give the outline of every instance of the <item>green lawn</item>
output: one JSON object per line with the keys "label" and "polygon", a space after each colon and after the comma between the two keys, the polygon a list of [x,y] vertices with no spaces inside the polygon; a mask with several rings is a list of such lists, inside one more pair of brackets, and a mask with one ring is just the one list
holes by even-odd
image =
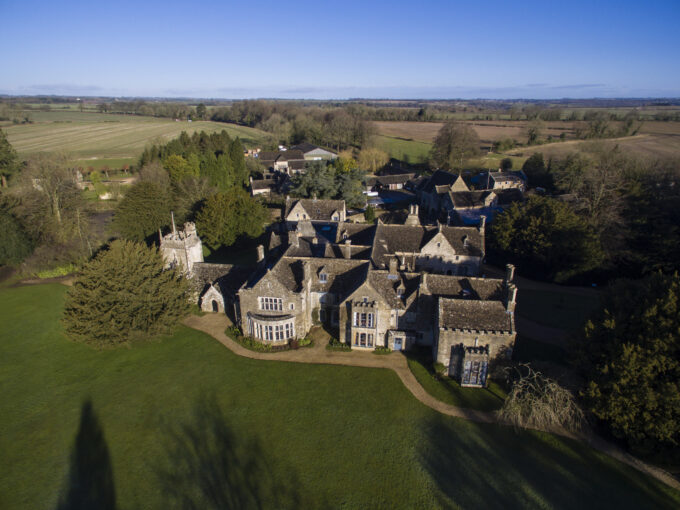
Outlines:
{"label": "green lawn", "polygon": [[376,135],[376,143],[379,148],[388,153],[389,157],[412,163],[422,163],[427,161],[432,145],[427,142],[410,140],[382,135]]}
{"label": "green lawn", "polygon": [[96,158],[110,159],[137,158],[147,144],[167,141],[178,136],[182,130],[191,133],[203,130],[210,132],[225,130],[233,137],[239,136],[244,143],[249,146],[261,144],[266,134],[256,129],[231,124],[206,121],[176,122],[172,119],[125,115],[72,111],[54,111],[50,112],[32,112],[33,124],[9,125],[3,128],[9,141],[22,157],[36,152],[64,150],[72,154],[75,159],[92,161]]}
{"label": "green lawn", "polygon": [[539,290],[527,290],[521,289],[517,301],[517,314],[543,325],[573,331],[578,330],[599,306],[599,298],[597,294],[585,295]]}
{"label": "green lawn", "polygon": [[418,381],[429,394],[441,401],[455,406],[488,411],[500,409],[507,394],[496,382],[491,381],[488,388],[483,389],[469,388],[463,388],[454,379],[446,377],[435,377],[430,358],[426,353],[409,353],[408,362],[409,368]]}
{"label": "green lawn", "polygon": [[[59,324],[65,287],[53,284],[0,289],[0,501],[0,507],[14,509],[55,508],[60,497],[71,504],[86,487],[96,487],[90,508],[102,508],[115,497],[118,508],[169,508],[186,498],[195,499],[203,488],[216,504],[199,503],[195,508],[245,507],[244,498],[255,493],[263,499],[262,508],[284,507],[287,501],[297,508],[566,508],[677,508],[680,503],[678,492],[576,442],[541,433],[516,432],[507,427],[480,425],[440,415],[418,402],[389,370],[295,364],[239,358],[209,336],[181,327],[174,336],[114,350],[96,351],[63,338]],[[213,480],[225,479],[225,468],[231,482],[211,484]]]}

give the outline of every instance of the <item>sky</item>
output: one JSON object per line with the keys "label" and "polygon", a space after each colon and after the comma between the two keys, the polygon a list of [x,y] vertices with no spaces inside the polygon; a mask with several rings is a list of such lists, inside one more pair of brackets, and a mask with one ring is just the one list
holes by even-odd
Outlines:
{"label": "sky", "polygon": [[510,1],[412,1],[280,1],[108,1],[0,0],[0,94],[220,98],[235,99],[260,97],[326,99],[367,98],[472,99],[631,97],[680,97],[680,0],[662,1]]}

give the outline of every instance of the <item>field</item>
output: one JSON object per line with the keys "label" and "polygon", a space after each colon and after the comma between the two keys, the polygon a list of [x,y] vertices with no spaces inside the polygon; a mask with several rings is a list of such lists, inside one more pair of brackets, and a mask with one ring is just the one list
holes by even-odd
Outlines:
{"label": "field", "polygon": [[179,135],[181,131],[193,132],[203,130],[210,132],[225,130],[233,137],[239,136],[246,146],[259,144],[264,139],[264,133],[255,129],[228,124],[205,121],[179,122],[170,119],[73,111],[32,112],[33,124],[14,125],[8,124],[0,127],[5,131],[10,142],[22,157],[37,152],[64,150],[70,153],[84,165],[101,166],[92,164],[100,159],[111,160],[114,165],[133,163],[147,144],[159,141],[166,141]]}
{"label": "field", "polygon": [[[530,508],[678,508],[680,493],[579,443],[543,433],[521,432],[494,425],[482,425],[443,416],[422,405],[404,388],[395,373],[387,370],[260,361],[237,357],[209,336],[183,327],[174,336],[113,350],[97,351],[64,338],[59,325],[65,288],[53,284],[0,289],[0,384],[4,392],[0,404],[0,507],[17,509],[81,507],[75,503],[92,486],[90,508],[138,508],[200,507],[246,507],[257,495],[261,508]],[[195,501],[208,493],[208,501]]]}
{"label": "field", "polygon": [[[680,123],[674,122],[645,121],[635,136],[601,140],[604,144],[615,145],[643,157],[680,157]],[[399,158],[401,153],[408,154],[412,162],[419,162],[416,158],[422,155],[426,144],[431,144],[443,124],[434,122],[398,122],[375,122],[379,134],[378,139],[383,149],[389,152],[390,156]],[[560,155],[579,150],[591,141],[574,139],[575,122],[559,122],[544,122],[542,126],[543,137],[551,136],[557,140],[563,133],[565,141],[520,148],[509,150],[507,154],[525,158],[535,152],[543,152],[545,156]],[[483,147],[488,147],[494,142],[508,137],[520,141],[525,141],[525,121],[467,121],[475,130],[479,136]],[[493,168],[492,164],[485,164],[483,159],[472,163],[485,168]],[[612,130],[618,127],[616,122],[611,122]]]}

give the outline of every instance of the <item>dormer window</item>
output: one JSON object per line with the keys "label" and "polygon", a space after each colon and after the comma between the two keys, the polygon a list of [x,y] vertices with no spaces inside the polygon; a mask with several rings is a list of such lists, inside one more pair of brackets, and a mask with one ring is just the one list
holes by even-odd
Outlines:
{"label": "dormer window", "polygon": [[326,283],[327,281],[327,276],[329,276],[325,273],[320,273],[319,276],[319,281],[322,283]]}

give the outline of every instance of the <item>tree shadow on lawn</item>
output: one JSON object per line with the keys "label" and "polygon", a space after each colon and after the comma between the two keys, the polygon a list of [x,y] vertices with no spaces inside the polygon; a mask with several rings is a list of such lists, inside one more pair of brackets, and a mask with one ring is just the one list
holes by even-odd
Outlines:
{"label": "tree shadow on lawn", "polygon": [[101,425],[91,402],[88,398],[82,405],[80,423],[70,458],[70,464],[68,477],[63,487],[57,508],[59,510],[83,510],[87,509],[112,510],[116,509],[116,500],[113,473],[108,446]]}
{"label": "tree shadow on lawn", "polygon": [[195,403],[190,419],[180,423],[162,425],[163,436],[161,443],[165,454],[153,468],[166,503],[164,508],[213,509],[254,509],[269,508],[286,509],[315,507],[299,491],[300,484],[296,475],[292,470],[272,463],[271,458],[263,449],[259,441],[246,430],[240,430],[236,433],[220,407],[215,397],[200,396]]}
{"label": "tree shadow on lawn", "polygon": [[420,463],[434,480],[437,488],[437,498],[442,508],[554,508],[558,509],[589,508],[676,508],[680,497],[677,492],[622,464],[605,461],[587,446],[572,440],[531,431],[516,432],[513,428],[494,425],[468,424],[441,417],[437,417],[427,422],[424,431],[425,441],[420,452]]}

